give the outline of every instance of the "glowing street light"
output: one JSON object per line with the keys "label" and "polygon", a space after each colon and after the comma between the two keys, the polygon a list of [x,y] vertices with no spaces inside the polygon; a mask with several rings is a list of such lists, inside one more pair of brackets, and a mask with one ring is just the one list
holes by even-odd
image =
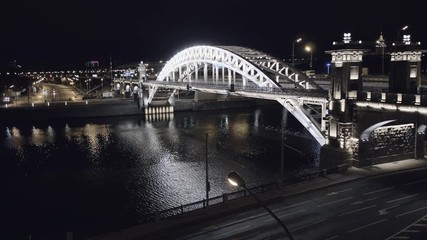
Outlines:
{"label": "glowing street light", "polygon": [[103,78],[101,78],[101,97],[103,97]]}
{"label": "glowing street light", "polygon": [[259,204],[263,206],[266,211],[278,222],[287,234],[289,237],[289,239],[293,240],[293,238],[290,232],[282,221],[254,194],[247,188],[245,182],[241,177],[236,171],[231,171],[228,175],[228,180],[230,184],[234,186],[243,187],[250,195],[254,197]]}
{"label": "glowing street light", "polygon": [[306,51],[309,52],[310,52],[310,63],[309,66],[311,70],[312,68],[312,48],[311,47],[307,45],[305,48]]}
{"label": "glowing street light", "polygon": [[295,43],[300,43],[298,42],[302,41],[302,38],[297,38],[299,39],[294,40],[292,46],[292,67],[296,66],[295,65],[295,58],[294,49]]}
{"label": "glowing street light", "polygon": [[401,31],[406,31],[404,30],[408,29],[408,27],[410,26],[406,25],[404,26],[398,30],[397,41],[398,43],[400,40],[400,35]]}

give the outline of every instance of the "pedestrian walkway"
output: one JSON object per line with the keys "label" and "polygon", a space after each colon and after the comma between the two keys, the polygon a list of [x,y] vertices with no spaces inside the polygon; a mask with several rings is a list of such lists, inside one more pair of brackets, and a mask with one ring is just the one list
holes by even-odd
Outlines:
{"label": "pedestrian walkway", "polygon": [[[154,236],[160,232],[175,229],[184,226],[231,213],[257,205],[256,200],[249,196],[247,197],[228,201],[225,203],[216,205],[175,216],[156,222],[141,225],[100,236],[89,238],[92,240],[139,239],[143,239],[150,236]],[[401,171],[419,168],[427,167],[427,159],[409,159],[399,161],[369,166],[361,168],[349,167],[346,172],[331,174],[323,177],[319,177],[312,180],[285,186],[277,190],[273,190],[257,195],[263,201],[267,203],[281,198],[303,193],[312,190],[319,189],[353,180]]]}

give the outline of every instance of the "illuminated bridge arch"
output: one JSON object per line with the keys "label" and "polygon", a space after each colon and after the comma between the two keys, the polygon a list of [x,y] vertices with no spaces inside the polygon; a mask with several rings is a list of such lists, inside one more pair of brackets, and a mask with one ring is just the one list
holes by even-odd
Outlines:
{"label": "illuminated bridge arch", "polygon": [[[233,46],[194,46],[183,50],[170,59],[158,75],[156,81],[211,82],[217,82],[221,81],[225,83],[245,86],[250,85],[261,87],[279,88],[283,89],[287,88],[320,89],[318,85],[304,74],[298,70],[289,66],[285,63],[265,53],[255,50],[243,47]],[[208,70],[211,74],[208,80]],[[199,72],[203,72],[202,76],[199,76]]]}
{"label": "illuminated bridge arch", "polygon": [[[177,89],[185,89],[185,85],[194,86],[194,90],[220,94],[227,94],[255,98],[275,100],[282,104],[291,114],[295,116],[320,144],[324,145],[326,141],[324,119],[326,112],[326,95],[322,97],[313,97],[313,90],[322,90],[316,83],[300,71],[265,53],[247,48],[235,46],[195,46],[182,50],[170,59],[158,75],[156,81],[141,81],[142,84],[148,86],[148,95],[145,105],[150,104],[159,87],[174,89],[170,96],[169,101]],[[309,103],[321,106],[319,111],[315,108],[310,108],[308,112],[303,106],[308,106]],[[239,90],[231,91],[231,83]],[[320,119],[320,124],[313,118],[317,115],[316,119]],[[223,86],[230,86],[230,92]],[[260,88],[260,91],[252,91],[255,89]]]}

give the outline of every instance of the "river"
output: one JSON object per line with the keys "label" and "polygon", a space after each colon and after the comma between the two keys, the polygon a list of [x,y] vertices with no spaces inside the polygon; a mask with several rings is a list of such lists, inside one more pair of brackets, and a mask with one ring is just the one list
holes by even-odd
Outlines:
{"label": "river", "polygon": [[251,109],[199,112],[182,112],[149,119],[141,116],[34,122],[26,120],[0,124],[0,150],[3,218],[5,239],[63,239],[66,232],[73,232],[75,238],[105,233],[144,222],[148,213],[202,200],[206,197],[205,187],[206,135],[208,135],[207,154],[211,197],[239,190],[227,184],[226,175],[234,169],[244,178],[249,187],[276,181],[280,178],[281,154],[281,123],[285,122],[286,147],[284,160],[286,172],[304,171],[317,168],[320,146],[295,119],[286,115],[286,111],[280,106],[266,106]]}

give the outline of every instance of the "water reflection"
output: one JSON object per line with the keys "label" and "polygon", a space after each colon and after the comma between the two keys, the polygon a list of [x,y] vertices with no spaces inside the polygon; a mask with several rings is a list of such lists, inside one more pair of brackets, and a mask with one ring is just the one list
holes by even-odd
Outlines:
{"label": "water reflection", "polygon": [[[147,213],[202,200],[205,196],[205,134],[208,133],[209,180],[211,184],[210,197],[218,196],[236,190],[226,183],[226,174],[232,170],[238,171],[246,180],[249,186],[275,181],[280,177],[280,127],[282,120],[282,108],[262,108],[249,111],[243,111],[192,113],[177,113],[172,117],[154,117],[145,121],[139,117],[111,118],[36,124],[27,124],[4,126],[5,130],[1,140],[0,159],[8,159],[9,164],[2,167],[3,174],[20,188],[10,188],[10,196],[20,196],[23,191],[27,195],[19,201],[48,213],[39,223],[38,227],[42,228],[42,224],[69,224],[77,232],[89,234],[115,229],[145,221]],[[310,153],[310,157],[317,156],[320,148],[315,140],[291,121],[287,132],[298,133],[289,137],[289,144],[305,153]],[[287,170],[315,165],[315,161],[302,157],[288,149],[286,153],[287,161]],[[33,214],[20,211],[19,217],[23,219],[33,219]],[[55,200],[59,205],[54,208],[46,204]],[[20,206],[12,206],[18,210]]]}

